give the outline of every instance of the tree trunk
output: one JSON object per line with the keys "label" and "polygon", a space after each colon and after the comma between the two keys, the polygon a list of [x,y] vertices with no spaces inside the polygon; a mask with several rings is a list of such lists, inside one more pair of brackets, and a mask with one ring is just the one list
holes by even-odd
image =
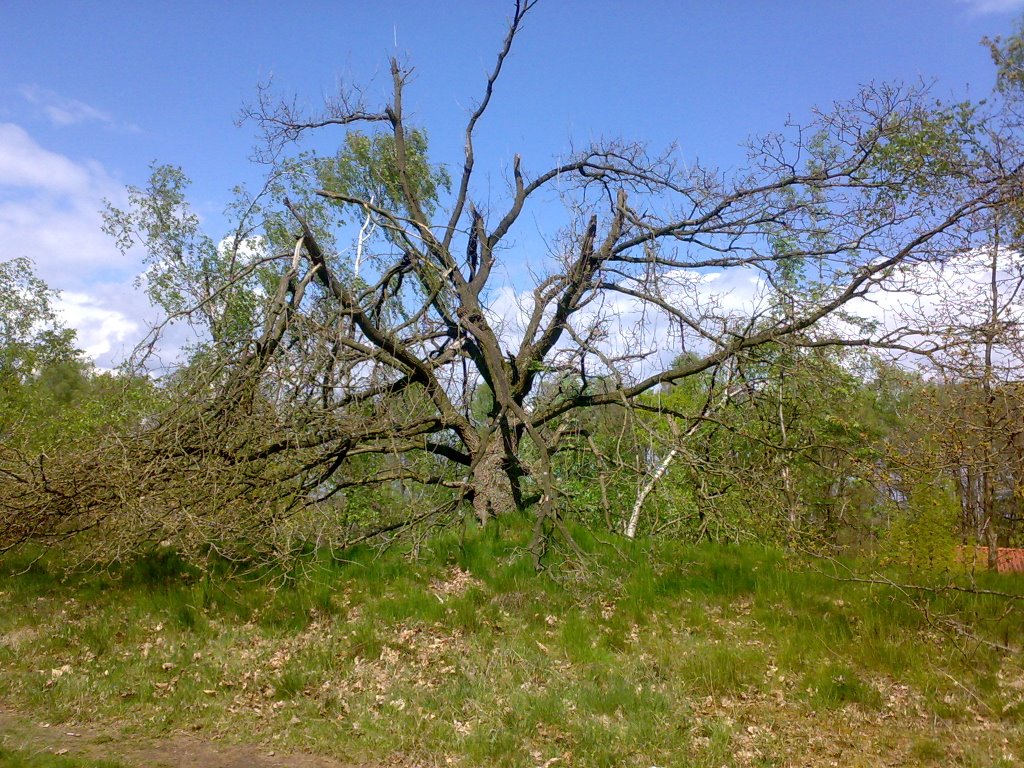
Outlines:
{"label": "tree trunk", "polygon": [[960,495],[962,519],[961,524],[961,532],[962,542],[965,546],[972,541],[977,544],[981,532],[980,517],[978,510],[975,473],[973,463],[969,457],[961,460],[962,465],[958,470],[958,487]]}
{"label": "tree trunk", "polygon": [[987,549],[987,564],[990,571],[996,571],[998,566],[998,534],[994,512],[995,502],[995,472],[996,452],[995,445],[996,431],[993,351],[1000,317],[998,271],[998,264],[1000,241],[999,218],[995,222],[994,239],[990,264],[990,311],[985,336],[985,351],[983,389],[985,397],[984,417],[985,421],[985,436],[982,444],[984,449],[982,472],[982,499]]}
{"label": "tree trunk", "polygon": [[[801,519],[796,494],[794,490],[788,454],[782,453],[782,460],[781,475],[783,486],[784,501],[787,511],[788,523],[787,540],[792,544],[795,540],[801,523]],[[780,375],[780,384],[777,410],[780,430],[780,442],[784,449],[787,444],[787,427],[785,419],[784,402],[785,370]]]}
{"label": "tree trunk", "polygon": [[646,499],[658,481],[665,473],[678,452],[678,448],[672,448],[659,465],[654,473],[638,494],[625,530],[625,536],[630,539],[635,539],[642,507]]}
{"label": "tree trunk", "polygon": [[507,458],[499,440],[491,442],[484,449],[483,455],[476,464],[473,470],[473,508],[480,525],[486,525],[491,518],[513,510],[516,506],[512,483],[507,468]]}
{"label": "tree trunk", "polygon": [[987,549],[987,569],[994,572],[998,570],[998,534],[994,511],[994,485],[991,468],[986,467],[982,474],[983,486],[983,500],[985,541]]}
{"label": "tree trunk", "polygon": [[789,530],[789,538],[794,538],[800,526],[800,516],[794,491],[791,470],[788,463],[784,463],[781,469],[781,473],[785,503],[787,510],[787,515]]}

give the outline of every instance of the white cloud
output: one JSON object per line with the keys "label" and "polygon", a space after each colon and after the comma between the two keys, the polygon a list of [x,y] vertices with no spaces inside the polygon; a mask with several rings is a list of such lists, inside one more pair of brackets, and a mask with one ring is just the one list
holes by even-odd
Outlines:
{"label": "white cloud", "polygon": [[123,186],[110,177],[99,164],[90,161],[80,162],[43,148],[25,131],[17,125],[0,123],[0,257],[6,259],[21,256],[31,257],[47,281],[60,279],[66,288],[75,289],[99,279],[98,273],[125,272],[136,268],[136,258],[119,254],[110,238],[103,233],[101,212],[106,198],[118,202],[124,199]]}
{"label": "white cloud", "polygon": [[1024,8],[1024,0],[957,0],[958,3],[968,7],[970,13],[977,15],[981,15],[1007,13],[1012,13]]}
{"label": "white cloud", "polygon": [[97,162],[79,161],[44,148],[18,125],[0,123],[0,260],[26,256],[34,262],[36,273],[52,287],[65,292],[57,306],[66,323],[78,330],[80,346],[103,367],[116,366],[142,334],[147,319],[154,315],[145,297],[132,285],[140,269],[140,259],[134,254],[122,255],[102,229],[103,198],[122,203],[124,196],[123,186],[112,178]]}
{"label": "white cloud", "polygon": [[[614,361],[619,372],[635,379],[650,374],[653,368],[667,364],[684,351],[707,351],[710,342],[691,329],[685,329],[663,309],[625,294],[606,292],[572,316],[571,325],[578,335],[585,337],[593,331],[592,344],[606,358]],[[666,303],[694,318],[701,318],[706,331],[719,334],[724,326],[734,324],[766,309],[765,284],[754,267],[712,273],[679,269],[664,275],[660,281],[662,296]],[[533,306],[532,288],[520,291],[506,285],[493,291],[487,305],[488,322],[498,333],[506,350],[516,352],[522,341]],[[558,356],[571,354],[577,345],[566,335],[554,353],[556,364]],[[589,355],[587,368],[593,373],[605,373],[603,365],[596,356]]]}
{"label": "white cloud", "polygon": [[[878,334],[897,335],[906,346],[927,350],[939,345],[944,346],[929,358],[911,353],[901,355],[902,363],[933,372],[945,367],[965,375],[978,375],[983,365],[985,332],[991,311],[992,291],[991,251],[982,248],[937,262],[908,263],[894,275],[886,289],[874,292],[869,300],[855,300],[847,308],[851,313],[878,323]],[[998,255],[995,278],[1001,330],[993,350],[994,373],[1000,377],[1017,377],[1024,363],[1024,338],[1021,333],[1024,323],[1024,255],[1004,249]]]}
{"label": "white cloud", "polygon": [[78,329],[78,345],[90,359],[123,358],[140,336],[140,324],[132,320],[121,311],[105,307],[101,299],[86,294],[68,291],[61,294],[56,304],[56,309],[64,324]]}
{"label": "white cloud", "polygon": [[64,156],[44,149],[35,142],[24,129],[10,123],[0,123],[0,192],[13,188],[35,192],[80,195],[87,192],[96,181],[96,169],[75,162]]}
{"label": "white cloud", "polygon": [[53,125],[63,127],[91,123],[98,123],[110,129],[131,132],[135,132],[140,129],[133,124],[119,123],[110,113],[76,99],[66,98],[54,92],[30,84],[21,86],[19,90],[22,96],[30,103],[40,109]]}
{"label": "white cloud", "polygon": [[[934,375],[944,368],[974,377],[983,365],[984,335],[991,299],[990,254],[983,249],[949,258],[942,263],[910,262],[873,289],[868,296],[847,302],[842,313],[827,317],[814,326],[818,337],[865,338],[898,343],[907,349],[885,353],[896,363]],[[709,350],[710,342],[691,329],[684,328],[663,309],[624,295],[607,294],[572,317],[571,324],[579,331],[603,324],[604,332],[597,347],[610,358],[623,357],[619,370],[633,377],[647,375],[685,350],[700,353]],[[678,269],[661,277],[662,300],[693,318],[702,318],[701,328],[714,334],[771,310],[774,294],[757,269],[751,267],[711,272]],[[1001,305],[1000,318],[1005,330],[994,351],[994,373],[1000,377],[1017,376],[1024,363],[1024,255],[1001,252],[997,277]],[[532,291],[503,287],[492,294],[488,306],[489,320],[510,352],[519,348],[532,306]],[[560,354],[567,355],[575,345],[564,338]],[[870,331],[850,319],[875,324]]]}

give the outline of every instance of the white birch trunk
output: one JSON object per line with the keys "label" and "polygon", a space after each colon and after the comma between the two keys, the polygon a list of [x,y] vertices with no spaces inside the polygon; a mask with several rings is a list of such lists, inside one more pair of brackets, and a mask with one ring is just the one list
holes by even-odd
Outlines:
{"label": "white birch trunk", "polygon": [[636,500],[626,527],[625,536],[630,539],[635,538],[640,516],[641,509],[646,499],[658,481],[665,473],[678,452],[678,448],[672,448],[639,493]]}

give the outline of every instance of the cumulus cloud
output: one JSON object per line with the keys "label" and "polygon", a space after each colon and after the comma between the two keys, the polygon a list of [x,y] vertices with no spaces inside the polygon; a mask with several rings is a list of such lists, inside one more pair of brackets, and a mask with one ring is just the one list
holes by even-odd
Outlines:
{"label": "cumulus cloud", "polygon": [[61,294],[56,303],[57,313],[65,324],[78,330],[78,345],[88,357],[94,360],[107,360],[124,357],[139,338],[140,324],[130,319],[121,311],[104,306],[102,299],[82,293],[67,291]]}
{"label": "cumulus cloud", "polygon": [[80,195],[105,182],[98,168],[75,162],[64,156],[47,150],[38,145],[24,129],[12,123],[0,123],[0,190],[7,192],[13,189],[38,193]]}
{"label": "cumulus cloud", "polygon": [[123,188],[97,162],[76,160],[44,148],[19,126],[0,122],[0,260],[26,256],[34,262],[37,274],[54,288],[65,292],[58,307],[67,323],[78,330],[80,343],[102,367],[115,366],[145,325],[144,317],[153,315],[144,296],[132,286],[139,269],[139,260],[134,254],[122,255],[115,247],[113,241],[101,231],[104,198],[119,202],[124,196]]}

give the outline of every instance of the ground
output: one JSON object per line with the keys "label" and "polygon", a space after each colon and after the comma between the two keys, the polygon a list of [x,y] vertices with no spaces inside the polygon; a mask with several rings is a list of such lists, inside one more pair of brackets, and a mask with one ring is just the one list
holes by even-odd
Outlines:
{"label": "ground", "polygon": [[1020,609],[1024,577],[976,575],[976,584],[1010,597],[945,591],[949,573],[937,576],[919,593],[885,584],[861,584],[765,548],[587,542],[587,563],[567,560],[537,575],[521,542],[467,537],[429,542],[413,550],[360,551],[257,581],[200,570],[162,552],[109,572],[64,570],[50,557],[16,556],[0,563],[0,764],[24,768],[108,768],[137,766],[491,768],[850,766],[1021,766],[1024,741],[1024,667],[1017,643],[1024,633]]}
{"label": "ground", "polygon": [[[80,761],[86,765],[94,762],[109,761],[126,767],[167,768],[362,768],[376,768],[367,764],[355,765],[325,757],[293,752],[281,752],[265,747],[247,746],[209,740],[184,733],[163,737],[126,737],[117,733],[116,729],[67,723],[57,725],[35,721],[27,716],[0,709],[0,747],[25,761],[62,757],[72,763]],[[4,754],[0,751],[0,766],[4,760]]]}

